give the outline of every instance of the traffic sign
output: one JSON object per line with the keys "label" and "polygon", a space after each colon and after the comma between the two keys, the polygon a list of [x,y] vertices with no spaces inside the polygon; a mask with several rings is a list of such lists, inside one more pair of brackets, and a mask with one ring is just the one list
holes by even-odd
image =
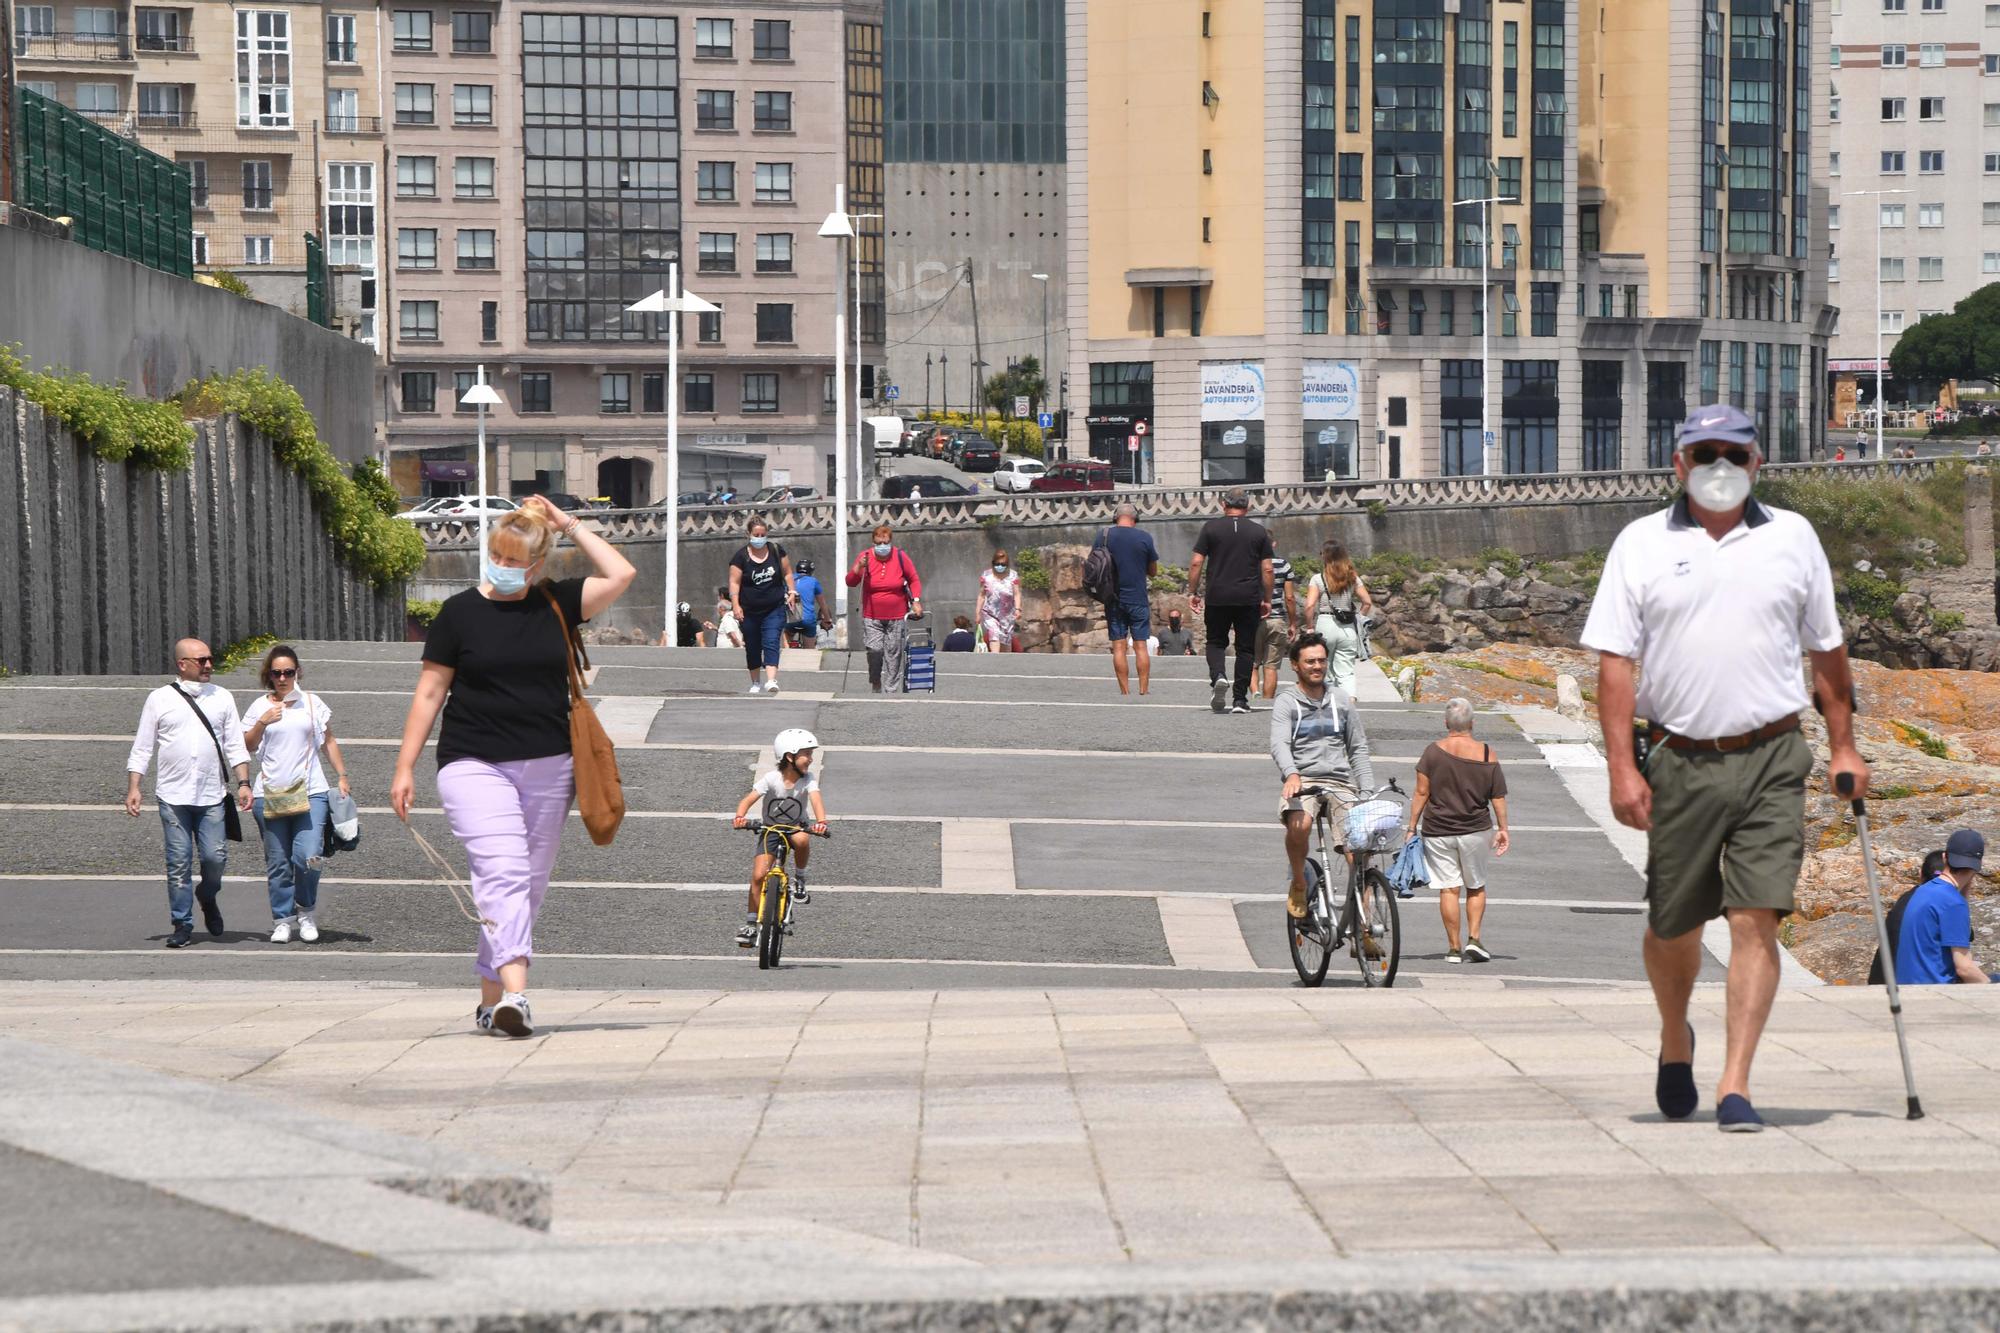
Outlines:
{"label": "traffic sign", "polygon": [[1134,424],[1133,429],[1134,435],[1143,436],[1148,433],[1148,423],[1144,421],[1140,421]]}
{"label": "traffic sign", "polygon": [[1013,403],[1014,407],[1013,416],[1017,419],[1027,419],[1031,413],[1029,395],[1019,395],[1014,398]]}
{"label": "traffic sign", "polygon": [[1136,434],[1128,436],[1128,452],[1138,452],[1140,445],[1140,436]]}
{"label": "traffic sign", "polygon": [[1496,438],[1495,432],[1488,430],[1483,433],[1483,442],[1486,447],[1490,448],[1495,444]]}
{"label": "traffic sign", "polygon": [[886,387],[884,394],[885,400],[890,401],[897,401],[900,396],[900,391],[899,386],[891,384]]}
{"label": "traffic sign", "polygon": [[1054,417],[1052,413],[1045,412],[1038,414],[1037,425],[1043,430],[1047,430],[1052,428],[1054,424]]}

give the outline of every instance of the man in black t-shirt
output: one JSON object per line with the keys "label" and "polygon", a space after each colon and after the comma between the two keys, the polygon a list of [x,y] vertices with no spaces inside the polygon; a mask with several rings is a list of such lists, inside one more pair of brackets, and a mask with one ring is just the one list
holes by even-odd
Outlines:
{"label": "man in black t-shirt", "polygon": [[[1247,517],[1248,497],[1241,489],[1233,489],[1223,497],[1224,515],[1205,524],[1196,540],[1188,571],[1189,607],[1205,619],[1212,711],[1249,713],[1248,698],[1254,670],[1257,630],[1272,605],[1274,547],[1267,530]],[[1235,641],[1234,683],[1222,673],[1226,648],[1232,634]],[[1207,594],[1202,593],[1202,574],[1207,573]]]}

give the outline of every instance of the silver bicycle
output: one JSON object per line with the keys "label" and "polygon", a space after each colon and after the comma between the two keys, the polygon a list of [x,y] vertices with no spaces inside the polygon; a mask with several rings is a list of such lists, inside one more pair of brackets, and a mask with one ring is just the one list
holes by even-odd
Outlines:
{"label": "silver bicycle", "polygon": [[[1393,779],[1376,791],[1351,798],[1329,787],[1303,786],[1299,797],[1313,803],[1313,843],[1306,860],[1307,909],[1304,918],[1287,918],[1287,937],[1292,959],[1304,985],[1320,987],[1336,951],[1345,943],[1367,987],[1392,987],[1400,961],[1400,924],[1395,891],[1374,861],[1394,854],[1403,839],[1404,805],[1388,797],[1405,795]],[[1348,866],[1345,892],[1336,903],[1332,868],[1339,863],[1344,848]]]}

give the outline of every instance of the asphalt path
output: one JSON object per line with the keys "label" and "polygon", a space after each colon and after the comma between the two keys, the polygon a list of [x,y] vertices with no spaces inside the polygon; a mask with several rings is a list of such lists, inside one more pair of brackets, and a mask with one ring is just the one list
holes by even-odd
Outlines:
{"label": "asphalt path", "polygon": [[[537,986],[969,987],[1295,985],[1282,930],[1283,867],[1266,714],[1214,716],[1199,660],[1162,661],[1149,697],[1119,697],[1102,656],[951,655],[935,695],[873,695],[859,653],[798,654],[777,698],[741,696],[742,671],[707,650],[603,647],[592,692],[621,729],[620,765],[631,815],[611,848],[594,847],[572,817],[537,936]],[[388,781],[420,650],[412,644],[306,643],[300,651],[335,718],[365,822],[362,846],[327,865],[318,946],[270,946],[261,849],[255,839],[232,847],[223,897],[230,930],[187,951],[166,953],[158,818],[149,806],[136,821],[120,809],[130,731],[153,678],[29,678],[0,683],[0,977],[360,977],[391,985],[462,985],[475,931],[387,807]],[[1640,880],[1510,717],[1484,712],[1477,731],[1508,767],[1515,849],[1495,863],[1486,938],[1493,964],[1447,968],[1434,895],[1404,902],[1404,985],[1639,982]],[[814,846],[811,886],[785,969],[761,975],[730,938],[742,915],[751,839],[727,825],[778,728],[796,725],[816,731],[835,838]],[[1379,777],[1412,787],[1414,760],[1442,728],[1437,707],[1363,704]],[[427,761],[420,766],[413,826],[461,866]],[[259,686],[242,670],[220,679],[246,708]],[[1328,984],[1359,984],[1351,969],[1336,968]]]}

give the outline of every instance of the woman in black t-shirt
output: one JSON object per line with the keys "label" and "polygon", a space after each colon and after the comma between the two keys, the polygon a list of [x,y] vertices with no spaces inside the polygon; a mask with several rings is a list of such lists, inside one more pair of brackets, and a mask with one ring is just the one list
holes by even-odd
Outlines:
{"label": "woman in black t-shirt", "polygon": [[[416,763],[442,708],[443,723],[437,743],[438,793],[453,833],[466,848],[474,901],[483,919],[476,963],[482,987],[474,1022],[479,1029],[523,1037],[533,1032],[526,989],[534,921],[549,882],[575,787],[570,749],[567,625],[571,633],[606,609],[629,587],[637,571],[613,546],[538,495],[494,523],[483,559],[483,582],[446,599],[426,638],[421,673],[407,718],[391,791],[392,808],[406,822],[414,799]],[[539,583],[559,533],[569,536],[595,567],[592,576]]]}
{"label": "woman in black t-shirt", "polygon": [[790,560],[783,547],[769,541],[767,523],[759,517],[750,521],[748,543],[731,558],[729,573],[729,597],[742,634],[750,680],[748,694],[779,693],[778,676],[783,628],[797,599]]}

